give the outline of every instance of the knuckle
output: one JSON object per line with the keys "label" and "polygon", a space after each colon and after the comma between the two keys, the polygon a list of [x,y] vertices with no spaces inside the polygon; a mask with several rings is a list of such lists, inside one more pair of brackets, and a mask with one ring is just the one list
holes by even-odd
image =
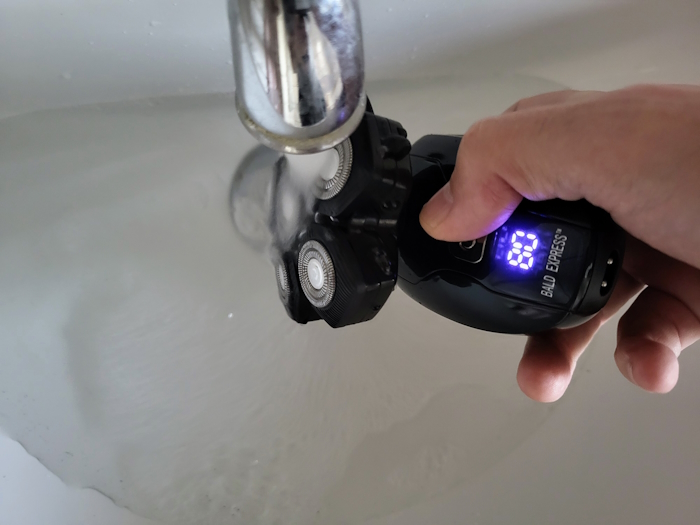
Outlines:
{"label": "knuckle", "polygon": [[494,121],[493,117],[477,121],[469,128],[464,135],[462,141],[462,145],[467,149],[472,149],[484,144]]}
{"label": "knuckle", "polygon": [[485,178],[480,188],[480,199],[485,206],[490,209],[500,209],[510,206],[514,199],[514,191],[510,185],[498,176],[493,176]]}

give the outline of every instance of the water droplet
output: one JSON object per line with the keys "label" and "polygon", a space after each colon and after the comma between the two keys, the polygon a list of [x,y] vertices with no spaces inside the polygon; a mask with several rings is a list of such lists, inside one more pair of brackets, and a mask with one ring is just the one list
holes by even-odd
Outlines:
{"label": "water droplet", "polygon": [[124,35],[128,34],[128,31],[127,30],[123,30],[122,32]]}
{"label": "water droplet", "polygon": [[429,18],[429,13],[426,13],[424,16],[425,19]]}
{"label": "water droplet", "polygon": [[89,44],[89,45],[94,46],[95,42],[94,44],[94,41],[90,41]]}
{"label": "water droplet", "polygon": [[390,13],[393,12],[393,8],[391,7],[390,7],[386,10]]}
{"label": "water droplet", "polygon": [[228,60],[227,63],[229,65],[233,65],[233,60]]}
{"label": "water droplet", "polygon": [[150,26],[153,27],[157,27],[161,25],[161,22],[157,20],[151,20],[150,22]]}
{"label": "water droplet", "polygon": [[149,36],[154,36],[154,32],[149,32]]}
{"label": "water droplet", "polygon": [[72,75],[71,73],[66,71],[67,72],[64,72],[60,75],[62,79],[66,80],[70,80],[72,79]]}
{"label": "water droplet", "polygon": [[229,313],[228,316],[229,319],[232,319],[233,317],[233,313]]}

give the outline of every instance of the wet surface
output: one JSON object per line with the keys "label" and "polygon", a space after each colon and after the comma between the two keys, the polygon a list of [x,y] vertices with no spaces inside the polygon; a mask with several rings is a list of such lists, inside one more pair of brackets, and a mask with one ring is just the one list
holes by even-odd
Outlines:
{"label": "wet surface", "polygon": [[[543,492],[567,479],[547,458],[569,458],[567,439],[589,449],[606,439],[620,449],[630,435],[619,428],[606,437],[600,430],[625,413],[636,422],[668,410],[662,403],[651,409],[624,389],[617,405],[582,403],[577,391],[620,394],[611,355],[599,352],[606,375],[585,376],[586,356],[567,402],[587,414],[588,428],[572,414],[557,424],[558,410],[528,401],[517,391],[514,376],[523,339],[476,332],[438,317],[396,291],[375,321],[335,332],[320,322],[301,327],[291,323],[278,299],[274,271],[263,250],[249,246],[231,222],[231,174],[256,144],[239,125],[230,96],[213,95],[159,99],[41,112],[0,120],[0,346],[0,423],[5,431],[69,485],[95,488],[136,514],[168,523],[252,523],[275,524],[409,522],[427,512],[433,523],[446,523],[470,510],[488,512],[500,500],[514,517],[518,510],[507,496],[473,499],[498,483],[524,488],[533,457],[543,459],[557,482],[541,482]],[[524,77],[505,77],[478,83],[446,79],[369,86],[376,112],[403,122],[412,141],[429,132],[460,133],[475,119],[503,110],[520,97],[558,88],[552,83]],[[566,493],[584,493],[608,463],[601,457]],[[694,431],[687,404],[667,423],[687,432]],[[542,503],[532,489],[521,489],[541,504],[526,508],[542,522]],[[570,428],[591,429],[594,443],[569,435]],[[598,344],[608,352],[615,336],[611,326]],[[693,502],[684,491],[675,500],[687,513]],[[694,450],[692,443],[676,442],[678,454]],[[578,464],[564,461],[569,472],[587,465],[580,455]],[[477,523],[501,523],[496,511]]]}
{"label": "wet surface", "polygon": [[367,519],[385,516],[441,495],[460,485],[471,482],[505,458],[539,429],[555,407],[535,404],[517,396],[509,398],[488,386],[459,385],[437,394],[411,419],[397,423],[386,431],[368,436],[349,456],[347,470],[325,499],[320,523],[334,523],[332,516],[339,516],[338,523],[365,523]]}

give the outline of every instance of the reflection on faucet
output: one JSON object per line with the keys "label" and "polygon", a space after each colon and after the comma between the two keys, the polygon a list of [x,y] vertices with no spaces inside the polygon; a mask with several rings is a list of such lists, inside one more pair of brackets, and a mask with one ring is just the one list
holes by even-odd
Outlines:
{"label": "reflection on faucet", "polygon": [[312,218],[315,199],[309,186],[309,178],[295,176],[288,159],[282,154],[263,146],[257,146],[245,156],[235,171],[232,182],[230,197],[230,212],[235,229],[249,246],[255,250],[273,257],[273,249],[285,249]]}
{"label": "reflection on faucet", "polygon": [[364,59],[359,8],[357,0],[228,0],[236,86],[236,103],[240,118],[247,129],[262,143],[277,150],[295,154],[319,152],[330,149],[344,140],[356,129],[364,114],[366,105],[364,86]]}

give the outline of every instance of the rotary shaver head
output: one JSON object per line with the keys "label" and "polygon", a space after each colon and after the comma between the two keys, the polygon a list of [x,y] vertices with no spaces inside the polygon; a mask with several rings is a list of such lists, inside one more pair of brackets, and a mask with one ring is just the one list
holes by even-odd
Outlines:
{"label": "rotary shaver head", "polygon": [[297,268],[297,275],[301,290],[317,314],[334,328],[355,324],[373,319],[386,302],[396,283],[398,252],[395,239],[391,236],[368,233],[344,231],[340,228],[314,224],[300,235]]}
{"label": "rotary shaver head", "polygon": [[301,287],[297,274],[298,270],[296,253],[292,251],[288,251],[281,254],[273,260],[280,300],[284,306],[290,318],[299,324],[303,324],[320,319],[320,317],[309,301]]}
{"label": "rotary shaver head", "polygon": [[[289,242],[276,235],[276,275],[281,299],[291,319],[303,323],[321,318],[334,328],[367,321],[374,318],[381,309],[396,285],[398,270],[397,226],[401,210],[409,195],[411,184],[411,174],[409,158],[410,146],[405,131],[398,123],[367,112],[354,134],[335,148],[338,158],[337,167],[330,177],[320,179],[314,187],[316,200],[312,213]],[[277,188],[284,188],[284,181],[278,181]]]}

